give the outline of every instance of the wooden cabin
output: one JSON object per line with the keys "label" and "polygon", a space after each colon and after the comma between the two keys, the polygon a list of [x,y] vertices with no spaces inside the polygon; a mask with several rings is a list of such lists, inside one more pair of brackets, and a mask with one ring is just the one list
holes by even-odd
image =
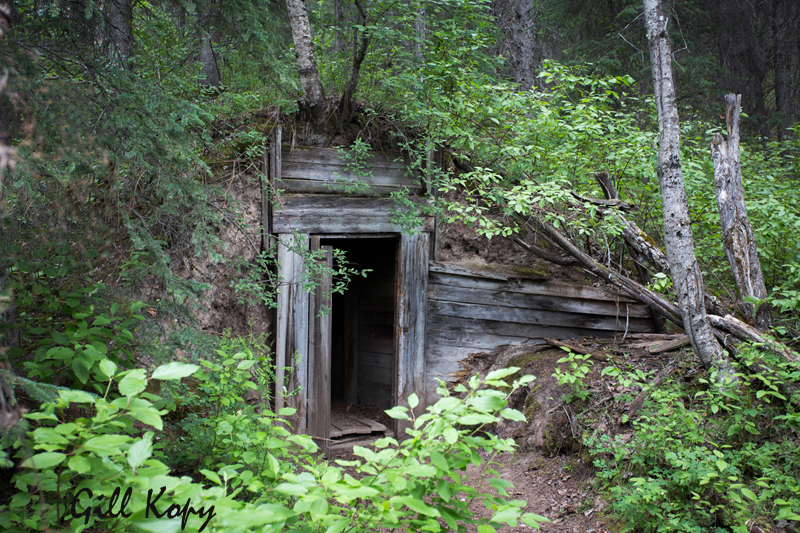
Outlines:
{"label": "wooden cabin", "polygon": [[[552,283],[436,262],[437,221],[431,216],[419,216],[414,232],[402,232],[393,215],[399,206],[389,195],[398,190],[421,198],[425,192],[425,179],[408,171],[402,154],[374,154],[356,171],[341,158],[337,149],[299,147],[282,144],[278,134],[264,160],[269,185],[262,196],[264,238],[277,242],[280,281],[275,337],[278,384],[287,380],[288,397],[278,388],[275,405],[288,405],[298,409],[292,421],[296,430],[325,440],[384,431],[404,435],[401,423],[387,429],[373,420],[341,421],[330,409],[336,399],[352,405],[369,404],[384,410],[405,402],[412,392],[420,398],[419,413],[435,399],[436,379],[451,380],[468,354],[495,349],[503,345],[542,343],[545,337],[566,338],[654,331],[649,307],[596,288]],[[333,247],[346,251],[348,261],[372,272],[353,281],[343,295],[330,294],[331,279],[315,279],[317,289],[308,293],[302,284],[313,277],[298,251],[315,250],[322,261],[331,266]],[[330,308],[330,313],[320,314],[320,308]]]}

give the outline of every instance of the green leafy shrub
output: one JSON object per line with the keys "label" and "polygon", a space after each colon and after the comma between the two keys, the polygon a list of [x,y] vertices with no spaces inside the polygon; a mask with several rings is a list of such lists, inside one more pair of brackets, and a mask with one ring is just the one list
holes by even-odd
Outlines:
{"label": "green leafy shrub", "polygon": [[[491,533],[499,525],[517,526],[519,519],[532,528],[547,519],[524,511],[525,502],[509,499],[511,485],[491,469],[491,456],[514,450],[514,441],[483,432],[481,428],[502,418],[525,420],[521,413],[506,407],[509,393],[534,378],[526,376],[509,385],[502,379],[519,371],[518,367],[490,373],[484,380],[473,376],[468,385],[456,387],[465,398],[452,397],[443,386],[438,391],[445,396],[416,419],[402,406],[388,411],[391,416],[411,422],[408,439],[400,443],[392,439],[381,439],[373,449],[356,447],[353,452],[362,459],[333,465],[320,460],[311,437],[292,434],[280,418],[266,410],[248,415],[258,421],[262,430],[249,435],[264,452],[264,459],[249,456],[241,440],[232,440],[228,450],[245,449],[244,453],[227,455],[234,463],[199,471],[210,488],[187,476],[173,476],[160,449],[165,411],[156,408],[158,397],[146,391],[149,381],[185,378],[197,370],[195,365],[172,363],[156,368],[149,378],[142,368],[122,372],[108,359],[98,366],[108,382],[102,399],[80,391],[60,391],[59,400],[25,416],[40,426],[29,433],[27,443],[19,448],[22,471],[13,478],[18,491],[7,506],[0,507],[0,528],[13,531],[39,531],[49,529],[112,531],[133,529],[149,531],[175,530],[184,526],[201,531],[326,531],[371,530],[382,527],[441,532],[443,522],[448,528],[462,530],[464,524],[478,524],[480,533]],[[478,500],[492,513],[488,522],[478,520],[468,506]],[[231,376],[237,375],[247,357],[220,367]],[[478,468],[478,479],[465,479],[466,467],[471,464]],[[413,394],[407,401],[412,408],[419,402]],[[79,406],[84,416],[68,417]],[[111,400],[115,382],[121,396]],[[351,476],[343,467],[358,474]]]}
{"label": "green leafy shrub", "polygon": [[615,511],[628,522],[626,530],[649,531],[726,531],[747,532],[747,522],[763,517],[779,520],[800,520],[800,458],[797,426],[800,407],[800,392],[789,386],[800,379],[800,365],[783,361],[754,349],[741,353],[738,376],[741,382],[739,391],[719,385],[713,377],[699,379],[697,384],[672,383],[653,391],[639,418],[632,423],[635,431],[631,439],[591,436],[585,442],[597,456],[598,475],[610,492]]}

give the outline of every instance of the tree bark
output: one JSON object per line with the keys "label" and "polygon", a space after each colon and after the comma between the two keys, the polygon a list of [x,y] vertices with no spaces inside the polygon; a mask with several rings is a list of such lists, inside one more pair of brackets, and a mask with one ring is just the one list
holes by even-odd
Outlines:
{"label": "tree bark", "polygon": [[214,39],[213,34],[217,32],[211,31],[202,33],[200,49],[200,57],[201,69],[200,74],[203,79],[201,84],[210,87],[218,87],[221,83],[221,73],[216,52],[213,45]]}
{"label": "tree bark", "polygon": [[[353,113],[352,100],[359,83],[360,77],[360,68],[366,56],[371,37],[367,30],[364,30],[354,52],[353,60],[352,64],[351,77],[342,95],[339,106],[340,119],[340,123],[342,127],[350,122]],[[359,18],[359,25],[366,26],[368,22],[368,14],[361,0],[355,0],[355,4],[358,10]]]}
{"label": "tree bark", "polygon": [[133,12],[132,0],[108,0],[104,7],[104,18],[106,38],[109,45],[109,52],[114,61],[122,68],[128,70],[133,70],[133,66],[130,60],[133,55],[133,46],[134,42],[132,30]]}
{"label": "tree bark", "polygon": [[536,47],[533,30],[532,7],[530,0],[493,0],[492,7],[496,19],[496,23],[504,37],[499,50],[507,59],[515,81],[522,89],[527,91],[536,84],[536,69],[540,66],[541,60],[540,54]]}
{"label": "tree bark", "polygon": [[684,327],[694,349],[706,367],[716,363],[725,368],[722,349],[716,339],[706,316],[702,275],[694,253],[694,245],[679,153],[680,135],[676,98],[671,67],[671,47],[666,29],[667,20],[662,11],[660,0],[644,0],[645,23],[650,47],[651,64],[660,132],[657,172],[661,191],[666,252],[672,278],[680,306]]}
{"label": "tree bark", "polygon": [[741,95],[728,94],[725,98],[728,133],[727,142],[718,133],[714,136],[711,146],[717,204],[720,214],[724,252],[733,273],[743,306],[748,316],[759,329],[764,330],[771,326],[771,315],[768,305],[761,305],[755,315],[753,305],[744,301],[745,297],[754,297],[763,300],[768,296],[757,252],[754,235],[748,219],[744,202],[739,152],[739,120]]}
{"label": "tree bark", "polygon": [[287,4],[294,45],[305,105],[315,124],[321,124],[325,119],[325,114],[327,107],[325,95],[318,71],[309,21],[304,0],[287,0]]}
{"label": "tree bark", "polygon": [[789,78],[788,80],[785,37],[786,31],[786,12],[784,0],[773,0],[773,47],[775,103],[778,115],[777,128],[777,135],[779,142],[783,137],[789,124],[790,112],[788,96]]}

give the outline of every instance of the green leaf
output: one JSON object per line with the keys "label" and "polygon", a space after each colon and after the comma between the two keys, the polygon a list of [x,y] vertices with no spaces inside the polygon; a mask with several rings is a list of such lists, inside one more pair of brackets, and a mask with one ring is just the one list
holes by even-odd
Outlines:
{"label": "green leaf", "polygon": [[163,429],[163,422],[158,410],[153,407],[141,407],[129,409],[130,415],[135,419],[160,431]]}
{"label": "green leaf", "polygon": [[60,390],[59,393],[60,398],[67,402],[72,403],[93,403],[97,400],[90,394],[83,391],[73,390],[66,391],[64,390]]}
{"label": "green leaf", "polygon": [[496,529],[491,526],[487,525],[478,525],[477,528],[477,532],[480,533],[496,533]]}
{"label": "green leaf", "polygon": [[522,422],[526,422],[526,418],[522,413],[515,409],[505,408],[500,411],[500,415],[504,418],[509,420]]}
{"label": "green leaf", "polygon": [[223,526],[227,526],[237,530],[252,529],[265,524],[283,522],[296,515],[296,512],[281,505],[275,504],[263,504],[252,510],[242,510],[230,513],[221,521]]}
{"label": "green leaf", "polygon": [[459,433],[455,428],[451,427],[444,428],[443,434],[445,441],[449,444],[455,444],[458,440]]}
{"label": "green leaf", "polygon": [[740,490],[743,495],[748,498],[755,502],[758,502],[758,497],[749,489],[743,486]]}
{"label": "green leaf", "polygon": [[128,451],[127,458],[128,463],[132,468],[136,468],[144,463],[145,460],[149,459],[152,455],[152,442],[150,438],[146,437],[139,440],[132,445]]}
{"label": "green leaf", "polygon": [[23,468],[47,469],[58,465],[66,459],[66,454],[58,452],[43,452],[35,455],[25,460],[20,466]]}
{"label": "green leaf", "polygon": [[531,513],[525,513],[520,518],[523,523],[532,528],[539,529],[539,524],[545,522],[551,522],[548,518],[537,514]]}
{"label": "green leaf", "polygon": [[123,377],[119,384],[119,392],[124,396],[134,396],[142,392],[146,387],[146,373],[144,369],[136,369],[131,371]]}
{"label": "green leaf", "polygon": [[407,408],[400,406],[396,406],[386,411],[385,411],[387,415],[394,419],[403,420],[408,420],[410,419],[407,413]]}
{"label": "green leaf", "polygon": [[279,410],[278,414],[281,416],[292,416],[298,411],[294,408],[288,407],[284,407]]}
{"label": "green leaf", "polygon": [[412,393],[408,398],[408,404],[411,409],[415,409],[419,404],[419,400],[416,394]]}
{"label": "green leaf", "polygon": [[189,364],[177,362],[171,362],[156,368],[152,376],[153,379],[165,380],[178,379],[189,376],[198,370],[199,366],[193,364]]}
{"label": "green leaf", "polygon": [[486,414],[472,413],[463,416],[458,419],[458,423],[462,425],[469,425],[490,424],[496,421],[496,417]]}
{"label": "green leaf", "polygon": [[280,483],[274,487],[274,490],[279,493],[291,496],[299,496],[307,493],[308,492],[307,488],[303,486],[298,484],[284,483]]}
{"label": "green leaf", "polygon": [[86,457],[82,455],[75,455],[70,458],[68,462],[68,467],[74,471],[79,474],[85,474],[91,470],[91,461]]}
{"label": "green leaf", "polygon": [[506,368],[495,370],[491,372],[487,375],[486,380],[500,380],[506,377],[514,374],[520,371],[520,367],[509,367]]}
{"label": "green leaf", "polygon": [[122,453],[118,447],[130,441],[132,438],[124,435],[103,435],[88,440],[83,446],[87,450],[93,452],[102,457],[113,455],[117,455]]}
{"label": "green leaf", "polygon": [[427,516],[433,517],[435,518],[441,516],[438,510],[426,504],[421,500],[410,496],[396,496],[390,499],[390,502],[396,506],[405,505],[411,510]]}
{"label": "green leaf", "polygon": [[437,452],[433,451],[429,453],[430,455],[432,463],[438,468],[446,473],[450,471],[450,467],[447,461],[444,456]]}
{"label": "green leaf", "polygon": [[117,365],[112,361],[108,359],[103,359],[99,364],[99,369],[105,376],[110,378],[115,374],[117,369]]}
{"label": "green leaf", "polygon": [[201,469],[200,472],[202,474],[207,478],[209,479],[218,485],[222,485],[221,479],[220,478],[218,474],[212,471],[205,469]]}
{"label": "green leaf", "polygon": [[75,374],[78,378],[83,384],[87,383],[90,375],[89,368],[82,362],[77,358],[72,360],[72,368]]}

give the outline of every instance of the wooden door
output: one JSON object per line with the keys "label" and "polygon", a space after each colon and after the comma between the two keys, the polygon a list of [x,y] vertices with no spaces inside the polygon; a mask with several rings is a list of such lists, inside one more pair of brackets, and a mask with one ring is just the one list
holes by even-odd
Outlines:
{"label": "wooden door", "polygon": [[280,234],[278,238],[278,274],[281,281],[278,291],[278,298],[276,344],[276,375],[275,408],[276,412],[285,407],[292,407],[297,411],[289,420],[295,433],[306,433],[306,417],[309,347],[309,293],[303,288],[304,268],[302,252],[308,249],[308,235]]}
{"label": "wooden door", "polygon": [[[395,376],[394,404],[408,406],[407,398],[414,392],[421,401],[415,411],[417,416],[423,413],[425,408],[425,344],[428,264],[429,252],[429,233],[418,233],[410,235],[401,233],[397,261],[397,274],[395,334]],[[405,428],[410,425],[403,421],[396,421],[395,432],[399,440],[406,437]]]}
{"label": "wooden door", "polygon": [[312,236],[310,240],[310,248],[312,252],[321,251],[320,263],[326,268],[315,279],[316,287],[310,298],[309,310],[310,314],[308,322],[311,328],[309,332],[308,390],[307,399],[307,433],[313,437],[323,450],[327,449],[330,436],[331,365],[331,351],[332,337],[331,320],[332,306],[331,289],[332,247],[328,246],[320,247],[320,237]]}

